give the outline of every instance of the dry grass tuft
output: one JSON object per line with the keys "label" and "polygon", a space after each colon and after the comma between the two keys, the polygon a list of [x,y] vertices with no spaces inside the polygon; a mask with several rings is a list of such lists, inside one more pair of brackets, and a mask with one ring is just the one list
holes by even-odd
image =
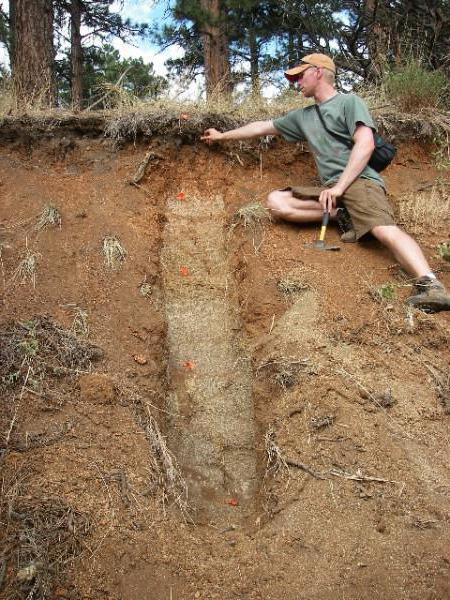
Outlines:
{"label": "dry grass tuft", "polygon": [[19,281],[21,285],[31,284],[34,290],[36,284],[36,274],[38,261],[40,254],[36,252],[31,252],[28,247],[28,243],[26,240],[26,248],[24,256],[15,270],[12,276],[12,281]]}
{"label": "dry grass tuft", "polygon": [[239,103],[219,96],[203,101],[181,101],[174,99],[162,98],[149,102],[133,99],[130,106],[130,101],[125,98],[122,107],[110,112],[105,134],[118,141],[133,140],[142,135],[148,137],[155,133],[164,134],[170,133],[198,138],[200,132],[209,127],[214,127],[222,130],[231,129],[250,121],[259,120],[266,120],[286,113],[292,109],[301,107],[306,104],[298,94],[288,93],[274,101],[270,101],[263,99],[256,101],[250,97]]}
{"label": "dry grass tuft", "polygon": [[[97,104],[101,101],[105,106],[105,107],[110,109],[119,108],[123,110],[131,110],[138,106],[140,103],[139,99],[134,95],[128,91],[119,83],[104,82],[101,87],[104,94],[100,100],[95,103]],[[91,110],[94,106],[93,104],[90,108]]]}
{"label": "dry grass tuft", "polygon": [[310,289],[310,285],[307,283],[294,277],[287,276],[287,277],[278,281],[277,286],[280,292],[287,296],[304,291]]}
{"label": "dry grass tuft", "polygon": [[271,215],[269,210],[261,204],[257,202],[253,203],[250,203],[238,209],[234,215],[233,222],[234,226],[241,225],[246,228],[250,228],[253,232],[259,227],[261,227],[272,220]]}
{"label": "dry grass tuft", "polygon": [[104,238],[102,247],[103,253],[105,259],[105,263],[108,269],[113,270],[118,270],[128,254],[117,238],[113,236],[108,236]]}
{"label": "dry grass tuft", "polygon": [[438,184],[429,190],[416,192],[410,192],[400,197],[399,210],[400,221],[412,232],[416,234],[421,233],[425,230],[429,230],[438,231],[444,228],[448,228],[450,220],[450,195],[448,186],[442,184]]}
{"label": "dry grass tuft", "polygon": [[252,238],[252,243],[254,248],[255,254],[257,254],[262,245],[264,238],[264,229],[265,225],[271,222],[272,218],[269,210],[258,202],[252,202],[242,207],[236,211],[233,217],[233,221],[230,228],[230,234],[238,225],[251,232]]}
{"label": "dry grass tuft", "polygon": [[152,286],[148,283],[149,282],[143,281],[139,287],[139,290],[140,294],[144,297],[150,297],[152,294]]}
{"label": "dry grass tuft", "polygon": [[257,375],[263,369],[268,371],[272,380],[285,391],[293,386],[298,382],[300,371],[308,365],[308,359],[299,359],[291,357],[285,357],[284,356],[277,358],[272,358],[262,363],[257,367],[256,371]]}
{"label": "dry grass tuft", "polygon": [[102,351],[98,347],[79,340],[70,332],[65,330],[56,324],[48,317],[36,317],[31,320],[22,322],[12,322],[3,326],[0,330],[0,391],[13,390],[20,386],[24,387],[28,386],[33,390],[39,389],[47,376],[57,376],[74,374],[91,369],[91,362],[102,357]]}
{"label": "dry grass tuft", "polygon": [[83,338],[88,337],[89,333],[88,316],[87,311],[80,307],[75,304],[68,304],[64,306],[73,311],[73,320],[72,325],[70,331],[75,335]]}
{"label": "dry grass tuft", "polygon": [[50,226],[53,226],[61,228],[61,216],[57,208],[48,204],[44,208],[38,218],[35,228],[37,232]]}
{"label": "dry grass tuft", "polygon": [[57,498],[34,498],[28,495],[24,495],[16,481],[8,487],[4,478],[2,484],[2,500],[0,506],[0,519],[4,528],[3,545],[0,572],[2,576],[2,598],[15,599],[46,600],[53,597],[56,586],[67,587],[69,583],[65,572],[67,568],[84,549],[84,538],[89,534],[90,524],[87,516],[75,510]]}

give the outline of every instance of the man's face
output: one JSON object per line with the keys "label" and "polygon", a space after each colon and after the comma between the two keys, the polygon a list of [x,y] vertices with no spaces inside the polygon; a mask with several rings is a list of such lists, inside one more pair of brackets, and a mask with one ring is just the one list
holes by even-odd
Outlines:
{"label": "man's face", "polygon": [[318,80],[318,76],[319,68],[312,66],[306,69],[300,76],[297,82],[298,87],[305,97],[309,97],[313,96],[315,91]]}

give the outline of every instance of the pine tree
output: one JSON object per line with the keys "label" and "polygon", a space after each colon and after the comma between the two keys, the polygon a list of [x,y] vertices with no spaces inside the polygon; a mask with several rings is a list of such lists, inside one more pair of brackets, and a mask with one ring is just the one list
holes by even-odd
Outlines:
{"label": "pine tree", "polygon": [[338,39],[340,47],[341,60],[351,69],[367,79],[377,79],[389,68],[400,65],[411,58],[419,60],[434,69],[439,68],[450,71],[450,0],[346,0],[343,7],[347,16],[347,23],[343,25],[341,35]]}
{"label": "pine tree", "polygon": [[54,58],[53,35],[54,14],[52,0],[10,0],[10,47],[13,84],[17,106],[23,108],[33,105],[50,106],[54,105],[54,83],[53,70]]}
{"label": "pine tree", "polygon": [[[144,35],[149,27],[145,24],[132,23],[129,19],[124,20],[119,13],[110,11],[114,0],[55,0],[58,10],[58,22],[61,30],[68,21],[70,30],[71,63],[72,103],[73,108],[76,112],[81,109],[83,104],[83,82],[84,54],[86,43],[90,41],[92,45],[96,39],[102,41],[117,37],[124,40],[128,40],[134,36]],[[81,34],[82,29],[87,33]]]}
{"label": "pine tree", "polygon": [[[259,95],[262,74],[293,64],[304,54],[316,50],[331,51],[331,41],[337,30],[337,26],[333,20],[333,13],[340,4],[337,0],[323,0],[318,3],[314,0],[227,0],[177,0],[170,10],[174,23],[155,33],[154,37],[163,48],[176,43],[185,49],[185,57],[167,62],[169,67],[175,67],[178,73],[187,72],[194,76],[202,69],[205,75],[207,95],[211,95],[214,90],[223,88],[230,90],[231,84],[250,79],[253,95]],[[244,63],[250,66],[248,74],[241,68]],[[215,55],[211,51],[211,45],[216,49]],[[226,81],[226,86],[221,85],[221,81]],[[232,65],[235,72],[231,73]]]}
{"label": "pine tree", "polygon": [[[108,44],[98,47],[93,46],[86,48],[83,54],[82,97],[89,106],[94,105],[98,108],[105,108],[111,104],[111,99],[105,92],[106,84],[114,84],[120,79],[120,88],[130,94],[130,98],[155,99],[169,86],[167,80],[163,77],[156,75],[152,64],[145,64],[142,58],[126,59],[121,58],[119,51]],[[64,57],[57,61],[58,87],[58,96],[61,104],[71,104],[71,63],[70,50]]]}

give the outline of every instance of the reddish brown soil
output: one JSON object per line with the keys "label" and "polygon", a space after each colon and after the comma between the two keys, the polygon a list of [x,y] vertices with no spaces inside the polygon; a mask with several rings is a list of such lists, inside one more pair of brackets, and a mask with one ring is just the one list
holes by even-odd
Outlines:
{"label": "reddish brown soil", "polygon": [[[195,187],[206,197],[222,194],[230,223],[237,208],[251,201],[264,199],[270,190],[294,183],[315,184],[315,173],[308,155],[299,148],[278,143],[261,157],[252,148],[209,148],[199,145],[162,148],[165,159],[151,166],[138,188],[127,184],[147,148],[131,145],[116,152],[108,142],[80,138],[62,160],[46,147],[3,149],[0,156],[2,250],[1,324],[45,314],[70,329],[74,304],[88,311],[89,339],[104,350],[105,356],[92,374],[52,383],[52,397],[26,392],[16,400],[18,408],[13,429],[15,440],[71,422],[67,435],[35,449],[4,452],[2,493],[12,505],[23,497],[36,502],[58,497],[91,522],[82,550],[54,583],[51,597],[91,600],[247,599],[276,600],[393,599],[450,599],[450,518],[449,417],[438,394],[433,373],[449,373],[450,314],[416,315],[408,324],[402,302],[409,289],[400,287],[394,300],[378,303],[369,292],[388,281],[399,282],[393,258],[374,241],[346,245],[340,253],[322,253],[304,249],[317,230],[282,223],[272,224],[256,234],[237,226],[230,235],[230,253],[238,286],[245,354],[253,364],[260,488],[251,519],[226,529],[185,522],[175,506],[161,504],[162,492],[149,487],[150,451],[127,388],[150,401],[153,417],[165,431],[166,358],[168,350],[159,258],[167,197]],[[422,149],[408,145],[385,175],[395,205],[399,194],[434,180],[437,175]],[[305,325],[303,349],[287,325],[294,301],[280,292],[276,284],[298,268],[311,290],[318,321]],[[261,366],[270,358],[290,358],[294,353],[309,359],[284,389],[276,381],[277,367]],[[309,467],[266,471],[265,435],[270,428],[285,457]],[[448,220],[439,232],[423,232],[420,241],[430,261],[450,288],[449,266],[436,256],[436,244],[444,240]],[[101,251],[104,236],[117,235],[128,253],[121,269],[111,272],[105,268]],[[27,246],[39,255],[35,289],[12,278]],[[35,233],[31,222],[47,203],[61,211],[62,226]],[[3,581],[11,590],[17,574],[17,562],[9,558]],[[1,434],[6,438],[12,416],[2,404]],[[380,406],[381,395],[391,389],[394,406]],[[150,298],[138,293],[143,280],[153,286]],[[338,242],[337,231],[329,230],[329,242]],[[286,335],[283,339],[282,318],[287,319]]]}

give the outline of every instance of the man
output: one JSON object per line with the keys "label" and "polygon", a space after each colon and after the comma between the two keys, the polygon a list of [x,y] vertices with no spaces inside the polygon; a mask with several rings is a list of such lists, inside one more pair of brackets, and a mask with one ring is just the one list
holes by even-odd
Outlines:
{"label": "man", "polygon": [[324,188],[303,188],[293,187],[271,192],[267,200],[268,208],[276,215],[285,220],[300,223],[320,222],[324,211],[330,212],[331,218],[346,222],[345,215],[350,215],[351,223],[342,237],[344,242],[356,241],[369,232],[391,251],[401,266],[416,279],[414,294],[407,300],[411,305],[428,312],[450,310],[450,296],[432,271],[418,244],[395,224],[391,207],[387,199],[383,179],[368,163],[374,149],[374,139],[375,125],[365,103],[356,95],[338,93],[335,88],[335,64],[329,56],[316,53],[304,57],[301,64],[285,72],[286,79],[297,84],[305,97],[313,97],[319,109],[327,128],[352,143],[347,145],[326,131],[314,105],[292,111],[285,116],[274,120],[255,122],[223,133],[213,128],[207,129],[201,139],[208,143],[218,141],[239,140],[268,135],[282,135],[288,142],[308,141]]}

